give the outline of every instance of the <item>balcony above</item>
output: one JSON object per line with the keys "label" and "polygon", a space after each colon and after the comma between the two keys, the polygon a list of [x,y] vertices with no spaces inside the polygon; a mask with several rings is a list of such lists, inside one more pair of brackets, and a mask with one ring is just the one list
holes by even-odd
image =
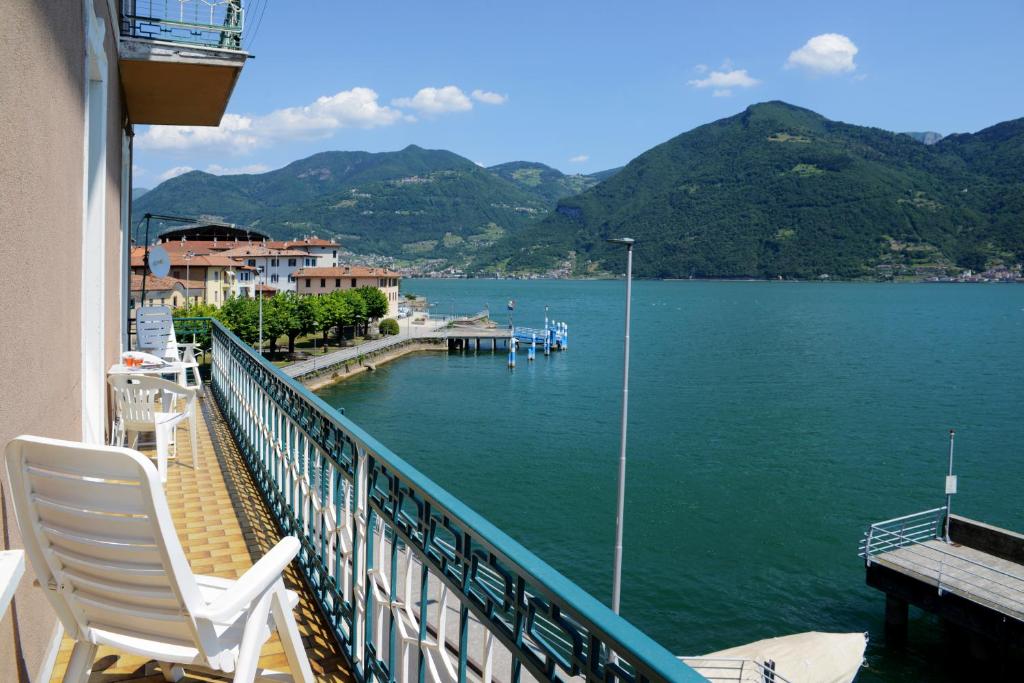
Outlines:
{"label": "balcony above", "polygon": [[135,124],[218,126],[242,69],[249,55],[241,47],[243,23],[242,0],[124,0],[119,48],[120,73],[130,120]]}

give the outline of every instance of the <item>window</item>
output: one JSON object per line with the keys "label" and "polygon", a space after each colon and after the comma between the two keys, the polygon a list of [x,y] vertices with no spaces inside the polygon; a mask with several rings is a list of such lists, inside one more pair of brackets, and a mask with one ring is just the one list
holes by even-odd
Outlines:
{"label": "window", "polygon": [[288,277],[288,281],[290,282],[294,282],[296,281],[294,276],[291,274],[289,274]]}
{"label": "window", "polygon": [[351,286],[352,288],[356,288],[357,286],[357,282],[356,278],[351,278]]}
{"label": "window", "polygon": [[341,286],[341,280],[340,278],[336,278],[335,281],[335,286],[336,288],[340,288]]}
{"label": "window", "polygon": [[297,264],[297,259],[293,258],[289,258],[291,259],[288,259],[288,266],[291,267],[295,267]]}
{"label": "window", "polygon": [[311,280],[310,278],[306,278],[305,281],[305,285],[307,288],[311,287]]}
{"label": "window", "polygon": [[181,271],[177,270],[173,270],[171,273],[171,277],[180,279],[181,277]]}
{"label": "window", "polygon": [[320,287],[323,288],[327,285],[326,284],[325,278],[321,278],[320,281]]}
{"label": "window", "polygon": [[254,259],[249,259],[248,258],[247,265],[251,267],[255,267],[256,265],[256,260]]}
{"label": "window", "polygon": [[315,264],[315,259],[311,258],[305,258],[304,261],[304,265],[307,266],[314,266]]}
{"label": "window", "polygon": [[213,273],[213,280],[216,281],[220,281],[220,276],[221,274],[219,270],[214,270]]}
{"label": "window", "polygon": [[276,274],[272,274],[270,277],[270,282],[273,283],[277,283],[279,280],[279,276]]}
{"label": "window", "polygon": [[337,250],[333,250],[332,253],[332,258],[337,258]]}
{"label": "window", "polygon": [[271,259],[270,262],[270,266],[273,267],[278,267],[279,264],[278,259]]}

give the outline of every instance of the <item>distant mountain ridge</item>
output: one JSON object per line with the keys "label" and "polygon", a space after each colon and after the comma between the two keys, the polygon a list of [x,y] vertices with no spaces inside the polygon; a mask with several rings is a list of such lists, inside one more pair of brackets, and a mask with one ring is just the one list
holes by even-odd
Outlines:
{"label": "distant mountain ridge", "polygon": [[919,268],[941,271],[958,266],[978,268],[993,260],[1011,262],[1024,259],[1024,119],[1002,123],[974,134],[952,135],[933,145],[924,145],[905,135],[828,120],[815,112],[781,102],[767,102],[678,136],[640,155],[614,176],[577,196],[560,200],[555,211],[541,221],[503,239],[476,267],[484,270],[541,271],[569,262],[576,273],[621,271],[622,254],[604,241],[607,237],[636,237],[635,265],[638,275],[653,277],[859,277]]}
{"label": "distant mountain ridge", "polygon": [[937,143],[946,137],[939,133],[930,131],[928,132],[905,132],[904,134],[926,145],[932,145]]}
{"label": "distant mountain ridge", "polygon": [[132,210],[136,221],[145,213],[191,216],[210,215],[269,233],[272,237],[285,239],[312,232],[338,238],[346,248],[357,252],[384,254],[412,260],[426,258],[463,260],[546,215],[558,199],[583,190],[598,182],[585,175],[570,176],[539,163],[515,162],[486,169],[455,153],[411,145],[399,151],[378,153],[339,151],[322,152],[262,174],[216,175],[194,171],[172,178],[137,198]]}
{"label": "distant mountain ridge", "polygon": [[904,134],[832,121],[812,111],[781,102],[767,102],[686,132],[643,153],[624,167],[587,175],[568,175],[541,163],[518,161],[484,168],[452,152],[411,146],[395,152],[323,152],[263,174],[217,176],[194,171],[167,181],[133,201],[135,221],[145,212],[179,215],[213,215],[287,239],[308,233],[334,237],[356,253],[389,255],[407,263],[447,265],[475,272],[600,274],[621,271],[621,253],[605,243],[606,237],[628,235],[638,239],[635,257],[637,275],[653,277],[866,277],[905,272],[944,272],[957,267],[980,269],[989,264],[1024,260],[1024,119],[1003,122],[973,134],[951,134],[929,145],[930,134]]}

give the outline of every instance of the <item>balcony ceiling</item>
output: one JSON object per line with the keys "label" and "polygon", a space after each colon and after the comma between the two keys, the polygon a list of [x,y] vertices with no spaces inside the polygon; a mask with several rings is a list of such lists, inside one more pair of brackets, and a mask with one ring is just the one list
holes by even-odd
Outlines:
{"label": "balcony ceiling", "polygon": [[248,57],[246,52],[175,45],[144,39],[123,38],[119,50],[120,75],[130,121],[135,124],[217,126],[220,122],[242,69]]}

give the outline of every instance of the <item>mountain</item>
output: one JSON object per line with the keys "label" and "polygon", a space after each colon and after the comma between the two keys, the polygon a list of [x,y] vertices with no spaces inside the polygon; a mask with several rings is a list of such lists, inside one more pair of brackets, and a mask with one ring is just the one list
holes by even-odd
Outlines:
{"label": "mountain", "polygon": [[560,199],[577,194],[597,184],[601,180],[592,175],[568,175],[541,163],[521,161],[515,161],[492,166],[487,169],[496,175],[513,183],[525,191],[532,194],[553,205]]}
{"label": "mountain", "polygon": [[149,188],[139,187],[132,187],[132,199],[135,200],[139,198],[151,190]]}
{"label": "mountain", "polygon": [[545,215],[554,203],[450,151],[424,149],[413,145],[399,151],[381,153],[324,151],[267,173],[217,176],[195,170],[166,181],[139,198],[132,207],[136,222],[144,212],[189,216],[212,215],[265,232],[276,238],[293,238],[306,233],[337,237],[348,250],[411,258],[455,258],[474,253],[507,234],[514,233]]}
{"label": "mountain", "polygon": [[942,140],[944,136],[938,132],[906,132],[902,134],[909,136],[915,140],[926,145],[932,145],[937,143]]}
{"label": "mountain", "polygon": [[590,177],[600,182],[606,180],[621,171],[623,167],[618,167],[614,168],[601,171],[590,174]]}
{"label": "mountain", "polygon": [[942,269],[1024,259],[1024,119],[1000,124],[975,134],[951,136],[933,145],[923,145],[906,135],[833,121],[811,111],[781,102],[767,102],[678,136],[640,155],[615,175],[577,196],[560,200],[555,211],[537,223],[503,239],[474,265],[482,270],[535,271],[567,264],[577,273],[622,272],[622,251],[604,242],[609,236],[635,237],[634,262],[637,275],[655,277],[766,277],[869,276],[904,267]]}

